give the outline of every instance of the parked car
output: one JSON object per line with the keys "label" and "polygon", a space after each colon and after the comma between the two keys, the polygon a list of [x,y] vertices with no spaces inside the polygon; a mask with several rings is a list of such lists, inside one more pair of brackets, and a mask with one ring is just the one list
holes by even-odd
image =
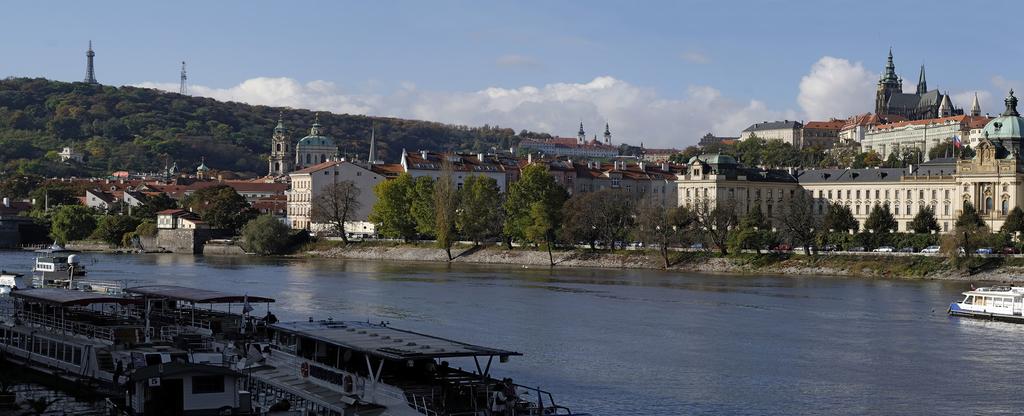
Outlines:
{"label": "parked car", "polygon": [[837,250],[837,246],[830,244],[829,244],[822,246],[819,251],[828,252],[832,252]]}
{"label": "parked car", "polygon": [[854,246],[856,247],[851,247],[846,250],[849,252],[864,252],[866,251],[865,247],[861,246]]}
{"label": "parked car", "polygon": [[1008,246],[1009,247],[1004,247],[1001,251],[1002,254],[1020,254],[1020,249],[1019,251],[1016,247],[1012,247]]}
{"label": "parked car", "polygon": [[873,252],[885,252],[890,253],[895,251],[895,248],[891,246],[881,246],[879,247],[874,249]]}
{"label": "parked car", "polygon": [[920,251],[922,253],[939,253],[940,251],[940,247],[936,245],[932,245],[925,248]]}
{"label": "parked car", "polygon": [[694,243],[690,245],[690,248],[693,249],[703,249],[705,244],[697,242],[699,243]]}
{"label": "parked car", "polygon": [[911,246],[907,246],[909,247],[904,247],[900,249],[899,248],[899,252],[904,253],[912,253],[916,252],[916,248],[915,248]]}
{"label": "parked car", "polygon": [[771,250],[780,252],[787,251],[791,251],[792,247],[788,244],[784,243],[781,243],[771,248]]}
{"label": "parked car", "polygon": [[976,254],[993,254],[993,252],[992,248],[979,248],[976,250]]}

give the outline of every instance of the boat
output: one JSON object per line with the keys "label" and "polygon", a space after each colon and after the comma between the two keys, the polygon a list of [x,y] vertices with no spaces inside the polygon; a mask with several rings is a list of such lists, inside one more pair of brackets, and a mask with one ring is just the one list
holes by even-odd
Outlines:
{"label": "boat", "polygon": [[[481,346],[393,327],[389,324],[357,321],[313,320],[280,323],[268,308],[274,299],[176,286],[155,285],[130,287],[124,291],[143,299],[150,318],[183,333],[201,334],[226,355],[225,362],[245,377],[242,381],[254,409],[299,410],[301,414],[374,416],[378,415],[407,416],[501,415],[508,416],[580,414],[557,404],[551,392],[491,376],[492,364],[505,362],[521,353],[503,349]],[[267,303],[267,312],[262,318],[254,315],[256,303]]]}
{"label": "boat", "polygon": [[26,289],[31,287],[31,279],[25,276],[24,274],[7,272],[6,270],[0,270],[0,296],[8,295],[13,290],[17,290]]}
{"label": "boat", "polygon": [[990,286],[977,288],[962,293],[964,297],[961,301],[951,303],[948,310],[949,315],[1013,322],[1024,322],[1024,287],[1008,286]]}
{"label": "boat", "polygon": [[85,266],[81,264],[76,254],[64,254],[68,251],[63,251],[41,250],[36,258],[33,270],[33,285],[37,287],[69,287],[75,279],[83,279],[86,275],[86,270]]}

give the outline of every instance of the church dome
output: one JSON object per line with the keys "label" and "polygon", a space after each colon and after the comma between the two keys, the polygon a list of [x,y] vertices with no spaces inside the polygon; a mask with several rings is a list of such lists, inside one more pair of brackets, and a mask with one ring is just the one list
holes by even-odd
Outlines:
{"label": "church dome", "polygon": [[324,135],[322,127],[319,122],[319,116],[317,113],[315,121],[310,130],[310,134],[299,140],[298,144],[302,146],[335,146],[335,140]]}
{"label": "church dome", "polygon": [[1024,120],[1016,110],[1017,100],[1012,89],[1011,89],[1007,98],[1005,99],[1006,109],[1001,116],[995,118],[987,123],[983,130],[983,136],[989,139],[1019,139],[1024,137]]}
{"label": "church dome", "polygon": [[692,164],[699,160],[706,164],[719,165],[737,165],[736,159],[731,156],[723,154],[717,153],[695,156],[694,156],[689,160],[688,164]]}

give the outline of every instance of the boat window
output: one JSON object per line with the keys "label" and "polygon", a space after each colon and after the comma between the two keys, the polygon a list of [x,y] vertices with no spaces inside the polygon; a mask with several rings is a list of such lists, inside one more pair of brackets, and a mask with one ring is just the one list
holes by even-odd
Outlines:
{"label": "boat window", "polygon": [[216,375],[214,376],[196,376],[192,377],[192,394],[199,394],[220,393],[224,393],[224,377],[221,375]]}
{"label": "boat window", "polygon": [[993,307],[1002,307],[1002,298],[1000,298],[996,297],[998,298],[993,298]]}
{"label": "boat window", "polygon": [[967,304],[973,304],[973,296],[968,296],[970,295],[966,296],[962,303]]}

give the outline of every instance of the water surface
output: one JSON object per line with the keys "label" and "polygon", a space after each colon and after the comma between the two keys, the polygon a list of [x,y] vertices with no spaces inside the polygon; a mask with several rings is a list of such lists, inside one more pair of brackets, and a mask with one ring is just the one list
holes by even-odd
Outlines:
{"label": "water surface", "polygon": [[[911,414],[979,414],[1012,412],[1024,407],[1024,398],[1018,386],[1024,361],[1024,326],[947,317],[947,304],[970,284],[955,282],[814,278],[712,276],[650,271],[527,268],[423,263],[164,255],[91,255],[86,255],[92,278],[123,279],[191,286],[274,297],[273,312],[284,320],[322,318],[388,321],[394,326],[525,353],[493,368],[493,373],[553,391],[560,404],[599,415],[726,414],[730,415]],[[0,253],[0,265],[7,270],[28,270],[32,253]]]}

